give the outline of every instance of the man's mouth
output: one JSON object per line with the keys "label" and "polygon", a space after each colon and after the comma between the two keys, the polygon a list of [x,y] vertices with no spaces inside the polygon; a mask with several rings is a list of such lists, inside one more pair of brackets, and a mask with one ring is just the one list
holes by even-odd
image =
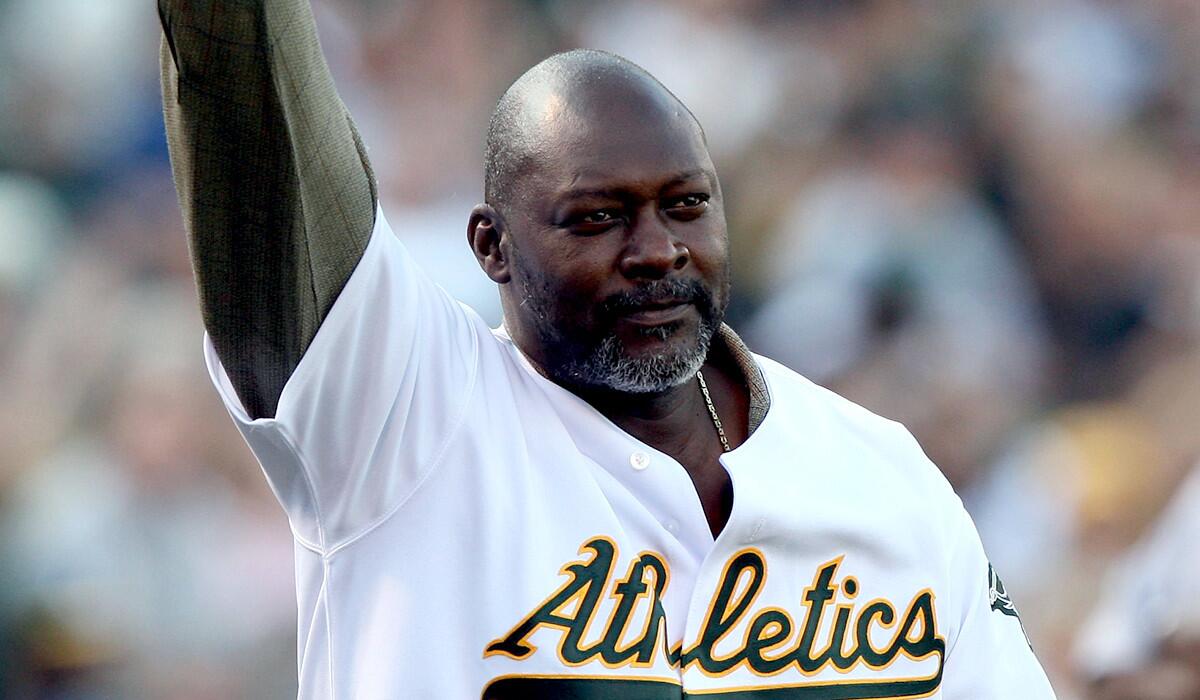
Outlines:
{"label": "man's mouth", "polygon": [[672,300],[661,302],[654,302],[633,307],[619,314],[621,319],[634,325],[647,326],[663,325],[681,320],[696,307],[692,303],[682,300]]}
{"label": "man's mouth", "polygon": [[652,335],[659,335],[673,327],[678,327],[692,315],[703,316],[708,297],[704,286],[698,280],[664,279],[647,283],[637,288],[613,295],[601,304],[600,313],[613,323],[633,327],[642,331],[653,331]]}

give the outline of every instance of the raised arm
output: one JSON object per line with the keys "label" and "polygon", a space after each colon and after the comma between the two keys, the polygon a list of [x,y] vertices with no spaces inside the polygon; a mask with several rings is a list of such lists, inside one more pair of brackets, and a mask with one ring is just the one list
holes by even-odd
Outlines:
{"label": "raised arm", "polygon": [[373,228],[377,193],[374,178],[359,135],[336,91],[320,48],[309,0],[158,0],[163,29],[162,80],[165,121],[174,177],[188,234],[205,326],[239,397],[252,418],[273,416],[283,387],[363,253]]}

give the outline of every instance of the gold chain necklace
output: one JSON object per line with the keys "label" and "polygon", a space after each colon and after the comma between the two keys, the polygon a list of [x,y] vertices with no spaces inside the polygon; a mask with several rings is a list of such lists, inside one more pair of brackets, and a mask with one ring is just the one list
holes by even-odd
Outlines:
{"label": "gold chain necklace", "polygon": [[702,372],[698,371],[696,376],[698,380],[703,397],[723,448],[723,452],[730,452],[732,449],[727,439],[720,419],[715,408]]}

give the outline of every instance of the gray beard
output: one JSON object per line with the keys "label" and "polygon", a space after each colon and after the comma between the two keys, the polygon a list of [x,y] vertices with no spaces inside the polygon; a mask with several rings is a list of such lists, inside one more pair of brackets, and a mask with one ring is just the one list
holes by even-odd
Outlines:
{"label": "gray beard", "polygon": [[[643,394],[660,393],[691,380],[702,367],[720,321],[702,317],[694,341],[684,347],[640,357],[630,357],[615,335],[607,335],[600,343],[584,353],[565,359],[555,366],[547,366],[542,369],[559,384],[601,388],[624,393]],[[541,342],[547,347],[562,347],[569,345],[549,313],[550,304],[545,294],[540,294],[526,282],[522,287],[523,295],[522,306],[532,311]],[[668,326],[647,328],[646,334],[664,340],[677,330]]]}
{"label": "gray beard", "polygon": [[[710,324],[702,322],[695,342],[681,349],[639,357],[628,357],[615,335],[609,335],[586,357],[568,362],[555,371],[570,383],[603,388],[624,393],[660,393],[691,380],[703,366],[715,328]],[[665,339],[671,332],[666,328],[654,328],[650,333]]]}

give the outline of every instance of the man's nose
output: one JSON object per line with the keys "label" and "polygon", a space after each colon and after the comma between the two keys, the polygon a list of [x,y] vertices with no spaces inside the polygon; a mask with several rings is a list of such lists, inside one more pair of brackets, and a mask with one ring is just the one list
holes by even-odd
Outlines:
{"label": "man's nose", "polygon": [[623,251],[620,266],[622,273],[628,278],[662,279],[674,271],[685,268],[690,260],[690,252],[684,243],[672,230],[660,212],[654,211],[638,217],[635,225],[631,228],[626,247]]}

